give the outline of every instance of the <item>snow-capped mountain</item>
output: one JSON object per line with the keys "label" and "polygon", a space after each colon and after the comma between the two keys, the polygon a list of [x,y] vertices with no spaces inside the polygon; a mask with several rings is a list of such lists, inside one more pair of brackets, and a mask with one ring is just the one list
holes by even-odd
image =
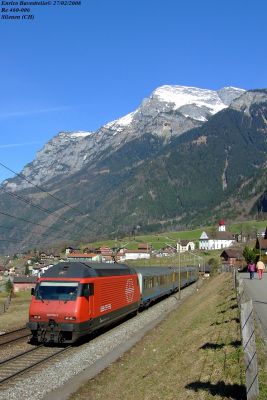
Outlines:
{"label": "snow-capped mountain", "polygon": [[[233,88],[224,88],[215,92],[192,88],[163,86],[154,91],[150,97],[144,100],[138,109],[122,118],[108,123],[95,132],[61,132],[44,146],[34,161],[25,167],[23,172],[30,181],[44,188],[56,197],[46,195],[39,187],[32,187],[26,182],[17,178],[5,181],[10,190],[2,190],[0,197],[0,225],[9,229],[2,233],[1,251],[5,253],[34,245],[73,243],[74,239],[85,242],[114,235],[118,236],[134,234],[137,225],[142,232],[156,232],[195,226],[212,224],[221,217],[235,220],[253,217],[266,212],[267,148],[267,89],[245,91]],[[11,188],[17,191],[24,189],[22,193],[9,193]],[[67,223],[62,224],[62,216]],[[204,122],[201,117],[209,120]]]}
{"label": "snow-capped mountain", "polygon": [[[190,129],[201,125],[216,113],[229,106],[232,100],[244,93],[243,89],[228,87],[216,91],[191,87],[172,85],[165,85],[156,89],[149,98],[144,99],[139,108],[125,116],[114,121],[107,123],[95,132],[61,132],[46,144],[37,154],[35,160],[24,167],[22,174],[36,185],[43,185],[60,177],[75,173],[85,166],[91,167],[102,158],[117,150],[126,143],[148,133],[163,139],[163,146],[173,136],[179,136]],[[19,178],[15,178],[4,182],[10,190],[18,190],[30,187],[29,183]]]}
{"label": "snow-capped mountain", "polygon": [[169,86],[161,86],[152,93],[152,98],[158,99],[160,102],[164,102],[172,104],[173,109],[178,110],[186,117],[201,121],[206,121],[210,115],[214,114],[229,106],[232,100],[241,95],[245,91],[241,89],[231,87],[227,87],[217,91],[214,91],[206,89],[201,89],[193,87],[177,86]]}

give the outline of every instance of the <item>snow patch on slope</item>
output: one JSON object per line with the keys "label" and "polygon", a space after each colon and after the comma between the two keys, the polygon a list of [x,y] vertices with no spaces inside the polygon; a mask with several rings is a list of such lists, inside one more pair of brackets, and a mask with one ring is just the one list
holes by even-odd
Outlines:
{"label": "snow patch on slope", "polygon": [[202,89],[191,87],[172,85],[164,85],[155,90],[152,94],[152,97],[157,97],[161,101],[170,103],[174,103],[174,108],[177,109],[185,105],[194,105],[200,107],[207,107],[213,115],[216,113],[227,107],[227,105],[222,102],[216,91],[206,89]]}
{"label": "snow patch on slope", "polygon": [[134,114],[135,116],[136,111],[134,111],[116,120],[110,122],[104,125],[105,128],[110,129],[115,128],[113,127],[121,126],[121,127],[125,126],[130,125],[133,119]]}
{"label": "snow patch on slope", "polygon": [[76,138],[81,137],[85,137],[89,136],[94,132],[78,131],[76,132],[74,132],[69,135],[70,136]]}

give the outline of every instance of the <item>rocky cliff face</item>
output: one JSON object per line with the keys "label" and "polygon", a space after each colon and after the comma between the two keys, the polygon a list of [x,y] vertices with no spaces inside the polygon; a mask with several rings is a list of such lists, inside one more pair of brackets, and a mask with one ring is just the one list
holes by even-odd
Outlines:
{"label": "rocky cliff face", "polygon": [[[74,240],[90,241],[95,239],[133,233],[138,226],[138,232],[167,230],[171,227],[176,229],[213,223],[220,218],[235,220],[250,217],[266,211],[267,151],[267,90],[255,90],[246,92],[232,88],[226,88],[217,92],[201,91],[194,88],[164,87],[158,89],[134,112],[120,119],[110,122],[95,132],[71,132],[60,133],[39,152],[35,160],[24,169],[23,173],[32,181],[55,195],[57,199],[17,178],[6,182],[10,193],[2,190],[0,197],[0,224],[8,230],[1,235],[0,251],[12,251],[18,242],[17,251],[30,247],[38,247],[53,243],[73,244]],[[30,204],[18,200],[19,195],[29,200]],[[16,219],[12,219],[6,214],[15,215]],[[33,208],[33,202],[41,207]]]}
{"label": "rocky cliff face", "polygon": [[[127,143],[146,134],[150,134],[163,139],[162,145],[166,144],[173,137],[178,136],[191,129],[200,126],[219,111],[228,107],[232,100],[243,94],[245,90],[229,87],[217,91],[181,86],[162,86],[155,90],[149,98],[145,99],[137,110],[115,121],[110,122],[94,132],[61,132],[46,144],[37,154],[35,160],[24,167],[22,174],[36,185],[50,184],[59,178],[76,173],[84,167],[93,168],[97,162],[115,152]],[[17,177],[4,182],[9,190],[19,190],[31,187],[26,181]]]}
{"label": "rocky cliff face", "polygon": [[231,108],[239,111],[244,112],[245,115],[252,117],[253,115],[253,107],[261,104],[262,106],[266,101],[266,89],[257,89],[259,90],[254,90],[248,91],[244,93],[240,96],[239,97],[234,99],[231,104]]}

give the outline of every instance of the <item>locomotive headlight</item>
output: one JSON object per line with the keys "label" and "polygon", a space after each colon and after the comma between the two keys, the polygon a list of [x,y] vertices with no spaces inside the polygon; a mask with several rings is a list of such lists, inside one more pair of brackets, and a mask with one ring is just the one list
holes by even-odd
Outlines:
{"label": "locomotive headlight", "polygon": [[76,320],[76,317],[74,316],[67,316],[63,319],[68,320]]}
{"label": "locomotive headlight", "polygon": [[31,318],[36,319],[41,319],[41,316],[39,315],[31,315]]}

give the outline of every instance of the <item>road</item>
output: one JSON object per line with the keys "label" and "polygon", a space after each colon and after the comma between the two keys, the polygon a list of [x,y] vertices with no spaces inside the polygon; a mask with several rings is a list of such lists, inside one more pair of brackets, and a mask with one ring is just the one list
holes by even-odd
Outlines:
{"label": "road", "polygon": [[262,335],[265,342],[267,345],[267,273],[263,273],[263,279],[261,280],[258,279],[258,275],[255,273],[253,281],[249,279],[249,273],[240,273],[239,276],[240,279],[243,279],[244,284],[245,292],[248,298],[252,299],[254,308],[255,316],[258,321],[260,325]]}

